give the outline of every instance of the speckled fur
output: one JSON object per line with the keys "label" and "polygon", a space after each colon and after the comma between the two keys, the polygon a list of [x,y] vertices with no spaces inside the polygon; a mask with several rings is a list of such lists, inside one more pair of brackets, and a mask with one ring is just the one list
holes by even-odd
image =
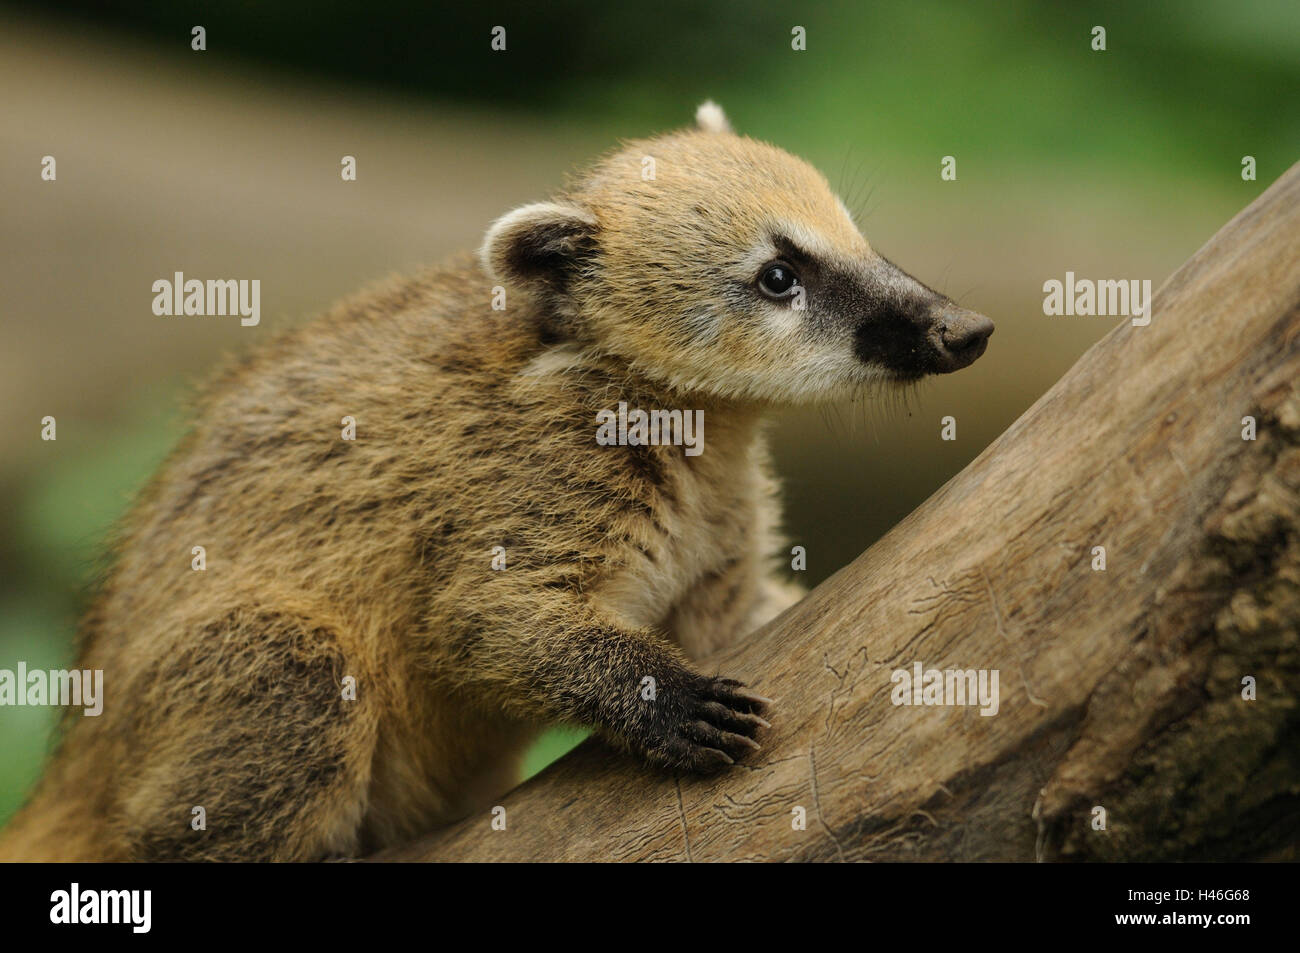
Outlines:
{"label": "speckled fur", "polygon": [[[884,373],[853,356],[854,326],[836,311],[862,303],[825,293],[803,319],[754,295],[752,280],[773,226],[816,248],[823,275],[875,257],[819,174],[779,149],[736,136],[714,124],[628,145],[601,161],[555,200],[506,215],[490,232],[480,259],[466,256],[353,299],[231,364],[204,392],[192,430],[131,511],[96,603],[82,624],[79,668],[103,668],[106,697],[102,717],[68,716],[61,744],[30,802],[0,838],[0,857],[31,859],[314,859],[377,850],[488,805],[516,781],[521,753],[543,725],[563,721],[589,726],[616,745],[671,770],[715,770],[755,747],[764,701],[734,682],[698,672],[688,663],[744,635],[799,597],[778,569],[777,507],[761,422],[769,405],[839,398]],[[594,441],[596,410],[629,406],[704,410],[704,453],[688,458],[680,446],[600,447]],[[192,546],[206,546],[207,571],[190,570]],[[191,830],[191,807],[205,807],[207,831]],[[339,438],[344,415],[356,417],[356,441]],[[507,309],[490,309],[494,285],[507,288]],[[507,569],[490,568],[494,546],[506,547]],[[642,179],[642,156],[656,157],[656,179]],[[341,682],[356,678],[357,700],[342,699]],[[640,696],[646,675],[658,686],[653,703]]]}

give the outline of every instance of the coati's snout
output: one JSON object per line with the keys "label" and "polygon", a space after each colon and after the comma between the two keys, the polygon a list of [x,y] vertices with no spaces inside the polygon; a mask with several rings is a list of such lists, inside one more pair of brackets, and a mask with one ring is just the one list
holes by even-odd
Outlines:
{"label": "coati's snout", "polygon": [[988,339],[994,331],[994,323],[982,314],[953,306],[940,312],[933,321],[927,336],[939,356],[937,373],[946,373],[968,366],[984,353]]}
{"label": "coati's snout", "polygon": [[983,354],[994,328],[993,322],[984,315],[959,307],[950,300],[926,287],[882,257],[869,267],[862,294],[862,313],[854,327],[854,353],[865,364],[882,368],[902,379],[914,379],[930,374],[950,373],[970,365]]}

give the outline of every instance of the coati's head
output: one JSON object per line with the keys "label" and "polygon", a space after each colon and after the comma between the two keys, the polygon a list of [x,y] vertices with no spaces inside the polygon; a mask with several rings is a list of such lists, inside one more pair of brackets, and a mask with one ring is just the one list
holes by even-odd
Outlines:
{"label": "coati's head", "polygon": [[509,289],[532,295],[563,336],[621,359],[642,372],[684,390],[763,402],[798,403],[843,397],[874,381],[909,381],[965,367],[981,355],[994,326],[987,317],[963,309],[904,273],[870,247],[823,176],[803,161],[775,147],[733,134],[719,107],[706,102],[697,113],[698,128],[630,143],[600,161],[558,199],[514,209],[491,226],[481,252],[486,269]]}

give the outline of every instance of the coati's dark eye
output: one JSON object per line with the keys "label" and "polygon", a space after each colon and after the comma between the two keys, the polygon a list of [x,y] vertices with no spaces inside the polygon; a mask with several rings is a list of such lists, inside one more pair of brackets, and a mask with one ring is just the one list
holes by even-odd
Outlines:
{"label": "coati's dark eye", "polygon": [[761,291],[769,297],[776,299],[789,297],[794,287],[799,284],[798,277],[790,266],[782,262],[773,262],[765,267],[760,276],[758,284]]}

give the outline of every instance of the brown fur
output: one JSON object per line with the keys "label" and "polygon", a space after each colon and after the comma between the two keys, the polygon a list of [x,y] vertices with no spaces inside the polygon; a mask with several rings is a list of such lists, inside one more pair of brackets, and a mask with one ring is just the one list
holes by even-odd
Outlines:
{"label": "brown fur", "polygon": [[[629,145],[601,162],[559,199],[505,216],[488,235],[481,264],[467,256],[350,301],[280,337],[219,375],[202,399],[193,429],[127,517],[113,567],[82,627],[79,668],[103,668],[106,699],[101,717],[68,716],[66,736],[33,797],[0,838],[0,856],[9,859],[313,859],[379,849],[485,806],[516,781],[520,754],[546,723],[577,722],[654,763],[682,770],[714,770],[753,749],[763,701],[734,682],[698,674],[687,664],[755,628],[799,595],[775,570],[777,510],[760,418],[769,403],[839,397],[889,373],[852,356],[857,325],[833,311],[887,292],[887,282],[818,296],[805,321],[747,291],[764,230],[774,222],[818,253],[820,275],[882,267],[817,172],[780,150],[723,132],[689,131]],[[595,412],[618,406],[705,410],[705,452],[689,458],[680,446],[596,446]],[[206,546],[207,571],[189,568],[193,545]],[[207,831],[190,830],[191,807],[206,808]],[[344,415],[357,418],[356,441],[339,438]],[[640,158],[657,157],[657,179],[642,180]],[[490,309],[494,285],[507,288],[507,310]],[[507,569],[491,569],[492,547],[506,547]],[[341,681],[355,676],[357,700],[342,699]],[[642,699],[644,677],[656,679],[657,699]]]}

